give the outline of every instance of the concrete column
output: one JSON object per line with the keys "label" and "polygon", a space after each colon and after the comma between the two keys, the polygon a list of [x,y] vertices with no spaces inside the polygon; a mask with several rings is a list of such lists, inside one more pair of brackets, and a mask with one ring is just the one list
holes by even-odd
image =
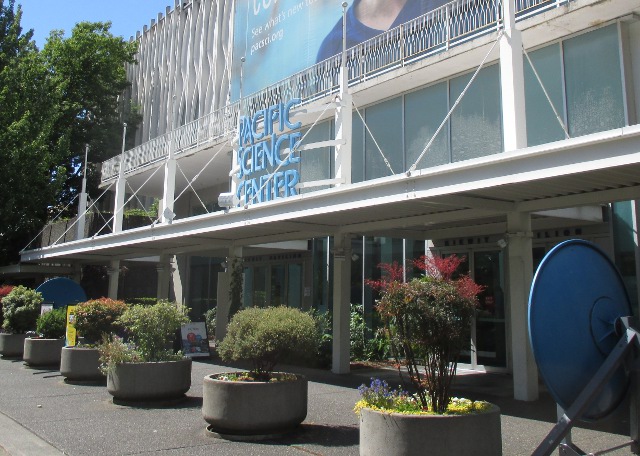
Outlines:
{"label": "concrete column", "polygon": [[112,260],[109,266],[107,271],[109,280],[108,287],[108,297],[112,299],[117,299],[118,297],[119,271],[120,273],[120,260]]}
{"label": "concrete column", "polygon": [[115,187],[115,195],[114,216],[112,230],[113,233],[117,233],[122,231],[125,198],[126,188],[126,181],[124,177],[119,177],[116,182]]}
{"label": "concrete column", "polygon": [[352,161],[352,118],[353,114],[352,95],[345,89],[338,98],[339,107],[336,110],[335,120],[336,132],[336,140],[344,142],[335,147],[335,179],[344,179],[344,184],[338,184],[335,186],[350,184],[352,173],[351,167]]}
{"label": "concrete column", "polygon": [[231,304],[229,297],[231,286],[234,261],[242,259],[242,247],[231,247],[229,250],[229,256],[226,260],[227,266],[226,271],[218,273],[217,302],[216,325],[216,340],[222,340],[226,336]]}
{"label": "concrete column", "polygon": [[73,266],[74,271],[73,273],[73,277],[72,279],[79,284],[81,283],[82,277],[82,265],[76,262]]}
{"label": "concrete column", "polygon": [[157,299],[163,299],[168,300],[169,298],[170,280],[171,282],[172,268],[170,258],[168,255],[161,255],[160,260],[156,267],[157,273]]}
{"label": "concrete column", "polygon": [[521,32],[515,27],[515,7],[514,0],[505,0],[503,4],[504,24],[504,33],[500,41],[500,54],[501,92],[504,148],[506,152],[526,147],[527,139],[523,61],[522,41]]}
{"label": "concrete column", "polygon": [[333,259],[333,339],[332,362],[332,372],[338,374],[346,374],[350,372],[350,291],[351,269],[351,238],[348,236],[338,236],[334,237]]}
{"label": "concrete column", "polygon": [[171,138],[169,146],[169,155],[165,163],[164,170],[163,198],[161,202],[162,206],[162,219],[163,223],[171,224],[174,218],[174,205],[175,191],[176,169],[176,161],[174,155],[174,140]]}
{"label": "concrete column", "polygon": [[527,401],[538,400],[538,375],[537,368],[529,342],[528,327],[528,299],[533,276],[531,217],[529,213],[509,213],[507,217],[507,278],[509,314],[510,318],[512,363],[514,390],[515,399]]}
{"label": "concrete column", "polygon": [[78,215],[77,222],[77,234],[76,239],[81,239],[85,238],[85,222],[87,206],[87,196],[86,187],[87,181],[86,177],[87,169],[87,161],[89,145],[85,145],[85,159],[83,165],[83,177],[81,191],[79,199]]}
{"label": "concrete column", "polygon": [[[119,166],[118,180],[116,181],[115,196],[114,215],[112,233],[122,232],[122,229],[126,189],[126,181],[124,177],[125,165],[125,150],[126,138],[127,124],[123,123],[122,145]],[[117,285],[116,287],[116,294],[117,292]]]}

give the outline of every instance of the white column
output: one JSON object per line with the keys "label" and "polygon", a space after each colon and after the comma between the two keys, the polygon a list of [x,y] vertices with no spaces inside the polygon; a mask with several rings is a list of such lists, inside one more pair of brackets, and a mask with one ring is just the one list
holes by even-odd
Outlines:
{"label": "white column", "polygon": [[344,142],[335,147],[335,179],[343,179],[344,184],[337,184],[337,186],[351,183],[352,167],[352,96],[345,90],[337,99],[339,106],[336,110],[335,120],[336,132],[336,140]]}
{"label": "white column", "polygon": [[122,231],[126,186],[126,181],[124,177],[124,165],[125,167],[124,156],[127,125],[126,122],[123,126],[123,135],[118,178],[116,182],[115,195],[114,215],[112,232],[115,233]]}
{"label": "white column", "polygon": [[169,147],[169,155],[165,163],[164,170],[163,201],[162,199],[162,219],[163,223],[171,224],[173,220],[174,216],[175,181],[176,177],[176,161],[174,155],[174,139],[171,137]]}
{"label": "white column", "polygon": [[531,218],[530,213],[509,213],[507,217],[507,280],[510,317],[512,364],[515,399],[527,401],[538,400],[538,375],[537,368],[529,342],[528,327],[528,299],[533,277]]}
{"label": "white column", "polygon": [[521,32],[515,28],[515,9],[514,0],[505,0],[503,4],[504,24],[504,33],[500,41],[500,57],[501,91],[504,147],[505,151],[516,150],[527,146],[527,138],[523,62],[522,39]]}
{"label": "white column", "polygon": [[336,99],[339,105],[336,111],[335,118],[336,140],[342,140],[343,144],[339,144],[335,148],[334,156],[335,160],[335,179],[342,179],[345,184],[336,184],[336,187],[351,183],[352,147],[352,116],[353,112],[352,97],[348,89],[348,70],[346,66],[346,8],[343,7],[343,42],[342,57],[340,73],[340,92]]}
{"label": "white column", "polygon": [[160,260],[156,267],[157,275],[157,298],[162,299],[169,300],[169,295],[170,283],[172,270],[171,263],[170,259],[168,255],[161,255]]}
{"label": "white column", "polygon": [[118,177],[115,186],[115,194],[114,215],[112,231],[113,233],[122,232],[125,197],[126,189],[126,181],[124,177]]}
{"label": "white column", "polygon": [[86,188],[87,180],[86,176],[87,168],[87,160],[89,147],[87,144],[85,147],[85,158],[83,166],[83,177],[81,191],[79,198],[79,203],[77,221],[77,234],[76,238],[81,239],[85,238],[85,223],[87,204],[87,195]]}
{"label": "white column", "polygon": [[351,268],[351,238],[348,236],[338,236],[334,237],[333,259],[333,339],[332,362],[332,372],[338,374],[345,374],[350,372],[350,294]]}
{"label": "white column", "polygon": [[118,297],[119,271],[120,267],[120,260],[112,260],[109,266],[107,271],[108,277],[108,297],[112,299],[117,299]]}

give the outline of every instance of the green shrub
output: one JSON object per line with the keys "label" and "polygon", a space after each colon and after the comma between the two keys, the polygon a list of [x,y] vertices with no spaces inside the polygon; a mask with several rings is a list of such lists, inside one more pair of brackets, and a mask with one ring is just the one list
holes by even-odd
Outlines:
{"label": "green shrub", "polygon": [[317,324],[310,315],[297,309],[285,307],[271,307],[269,308],[252,308],[241,310],[234,316],[229,324],[227,335],[218,348],[218,352],[224,361],[235,360],[250,360],[253,365],[252,372],[256,379],[269,380],[276,364],[287,354],[294,354],[317,353],[319,337]]}
{"label": "green shrub", "polygon": [[5,286],[0,286],[0,326],[2,325],[3,319],[3,311],[2,309],[3,307],[1,303],[1,300],[6,296],[13,290],[14,286],[10,285],[3,285]]}
{"label": "green shrub", "polygon": [[41,315],[37,318],[36,327],[36,332],[44,338],[49,339],[58,339],[64,337],[66,332],[66,314],[67,316],[66,307],[52,310]]}
{"label": "green shrub", "polygon": [[40,313],[40,307],[43,300],[42,295],[34,290],[21,286],[17,286],[6,296],[2,299],[3,315],[3,328],[8,332],[16,334],[26,333],[27,331],[34,330],[36,325],[36,321]]}
{"label": "green shrub", "polygon": [[103,334],[111,334],[123,331],[121,325],[117,323],[117,320],[128,307],[123,301],[106,298],[100,298],[81,303],[76,306],[75,317],[75,327],[79,336],[83,337],[88,343],[93,344],[99,342]]}
{"label": "green shrub", "polygon": [[143,361],[164,361],[168,359],[175,359],[176,354],[169,348],[175,337],[176,332],[180,329],[181,325],[190,322],[187,316],[188,308],[165,301],[161,301],[152,306],[135,305],[129,308],[119,317],[118,321],[123,327],[130,339],[135,345]]}
{"label": "green shrub", "polygon": [[207,310],[203,315],[209,337],[212,338],[215,336],[216,321],[217,309],[215,306],[214,308]]}
{"label": "green shrub", "polygon": [[142,305],[149,306],[154,305],[158,303],[158,299],[153,297],[139,297],[137,298],[129,298],[125,299],[125,303],[129,305]]}
{"label": "green shrub", "polygon": [[[373,337],[368,337],[369,330],[366,323],[364,312],[364,306],[360,304],[351,304],[350,323],[350,356],[352,360],[371,361],[378,361],[387,360],[391,355],[388,338],[384,335],[383,327],[373,333]],[[372,317],[374,327],[379,324],[377,315],[375,313]]]}
{"label": "green shrub", "polygon": [[98,347],[100,355],[100,371],[106,375],[119,364],[142,362],[144,361],[133,343],[125,343],[122,338],[105,333]]}

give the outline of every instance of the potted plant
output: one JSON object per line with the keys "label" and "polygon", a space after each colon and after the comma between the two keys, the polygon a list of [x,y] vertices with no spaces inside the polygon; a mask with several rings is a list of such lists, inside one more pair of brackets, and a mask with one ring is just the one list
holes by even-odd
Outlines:
{"label": "potted plant", "polygon": [[105,376],[100,369],[99,351],[97,346],[104,334],[111,335],[122,331],[122,326],[116,321],[128,307],[124,302],[103,297],[98,299],[93,299],[77,305],[75,311],[75,320],[74,324],[80,342],[75,346],[67,346],[62,349],[61,354],[60,371],[67,381],[85,381],[104,380]]}
{"label": "potted plant", "polygon": [[[463,259],[453,256],[445,258],[424,256],[414,262],[415,266],[425,271],[426,275],[406,283],[402,281],[403,271],[397,264],[381,265],[386,274],[381,280],[368,283],[381,292],[376,308],[382,319],[399,372],[405,366],[410,384],[398,390],[390,390],[386,384],[374,379],[370,387],[363,385],[360,389],[363,398],[355,406],[360,418],[360,454],[420,454],[426,447],[433,454],[501,455],[500,410],[492,404],[452,398],[451,387],[460,353],[469,343],[469,333],[477,302],[477,296],[483,289],[467,275],[455,275]],[[416,392],[412,395],[404,391],[409,388]]]}
{"label": "potted plant", "polygon": [[0,334],[0,354],[4,357],[22,357],[24,349],[24,342],[27,332],[35,329],[37,319],[40,312],[40,307],[43,300],[42,295],[34,290],[23,286],[17,286],[11,290],[9,294],[2,299],[3,317],[3,328],[5,333]]}
{"label": "potted plant", "polygon": [[66,327],[66,308],[59,308],[43,313],[37,318],[36,327],[37,336],[33,337],[27,337],[24,342],[24,348],[23,359],[27,365],[32,367],[49,366],[59,366],[61,357],[61,351],[64,346],[64,339]]}
{"label": "potted plant", "polygon": [[294,308],[280,307],[265,308],[251,308],[238,311],[229,323],[227,335],[217,348],[223,361],[249,360],[252,364],[251,370],[239,372],[209,375],[204,378],[202,413],[210,431],[224,438],[235,439],[267,437],[287,432],[299,425],[307,415],[307,379],[303,376],[274,371],[275,365],[285,356],[297,353],[316,353],[319,339],[316,323],[310,315]]}
{"label": "potted plant", "polygon": [[3,318],[2,304],[1,303],[2,299],[6,296],[13,290],[14,286],[10,285],[2,285],[4,286],[0,286],[0,332],[2,331],[1,326],[2,326]]}
{"label": "potted plant", "polygon": [[191,387],[191,359],[183,356],[181,352],[172,350],[173,341],[182,324],[189,322],[187,315],[188,309],[166,301],[160,301],[152,306],[135,305],[128,308],[116,321],[124,328],[126,340],[117,336],[105,337],[99,348],[100,354],[101,368],[107,377],[107,389],[116,400],[133,401],[163,400],[181,398]]}

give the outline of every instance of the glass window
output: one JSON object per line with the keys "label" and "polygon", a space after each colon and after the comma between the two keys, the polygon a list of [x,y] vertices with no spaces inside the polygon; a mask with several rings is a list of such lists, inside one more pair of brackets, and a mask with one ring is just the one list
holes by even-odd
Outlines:
{"label": "glass window", "polygon": [[572,137],[622,127],[625,123],[617,25],[615,24],[567,40],[563,43],[569,131]]}
{"label": "glass window", "polygon": [[217,299],[217,274],[223,270],[220,264],[224,259],[218,258],[192,256],[190,260],[189,287],[189,299],[188,303],[191,310],[191,318],[198,321],[207,310],[216,307]]}
{"label": "glass window", "polygon": [[[527,122],[527,133],[528,145],[533,146],[566,138],[564,132],[526,57],[524,63],[525,91],[525,98]],[[554,44],[528,53],[535,69],[543,84],[546,91],[562,121],[566,123],[562,81],[562,64],[559,44]]]}
{"label": "glass window", "polygon": [[[404,129],[406,149],[406,170],[411,167],[421,154],[437,129],[445,118],[448,112],[447,91],[447,84],[443,82],[414,92],[408,93],[405,97],[404,115],[405,121]],[[448,137],[448,128],[446,124],[427,152],[418,164],[417,169],[432,167],[450,162],[450,155]]]}
{"label": "glass window", "polygon": [[[301,182],[310,182],[319,180],[330,179],[332,176],[331,170],[333,170],[334,150],[331,146],[318,149],[313,149],[301,152],[300,168]],[[330,140],[332,137],[332,126],[331,122],[324,122],[317,125],[312,129],[303,131],[304,144],[308,144]],[[301,189],[300,193],[306,193],[319,190],[328,186],[317,187]]]}
{"label": "glass window", "polygon": [[[451,139],[452,157],[454,162],[502,152],[501,105],[499,71],[498,64],[481,69],[474,82],[470,86],[451,117]],[[472,74],[467,74],[450,80],[450,104],[454,103],[470,81]]]}
{"label": "glass window", "polygon": [[270,286],[271,293],[269,305],[272,306],[278,306],[287,305],[285,294],[285,266],[280,264],[278,265],[273,265],[271,268],[271,288]]}
{"label": "glass window", "polygon": [[302,278],[303,267],[301,263],[287,264],[288,271],[287,298],[287,306],[300,309],[302,306],[302,296],[303,276]]}
{"label": "glass window", "polygon": [[[352,182],[355,183],[364,181],[364,125],[357,111],[354,108],[353,112],[352,129]],[[364,109],[359,109],[361,114],[364,115]]]}
{"label": "glass window", "polygon": [[[365,177],[367,180],[399,174],[403,171],[402,97],[397,97],[369,107],[366,111],[366,122],[370,131],[365,131],[365,149],[366,171]],[[380,150],[381,150],[393,169],[393,174],[385,163]]]}

